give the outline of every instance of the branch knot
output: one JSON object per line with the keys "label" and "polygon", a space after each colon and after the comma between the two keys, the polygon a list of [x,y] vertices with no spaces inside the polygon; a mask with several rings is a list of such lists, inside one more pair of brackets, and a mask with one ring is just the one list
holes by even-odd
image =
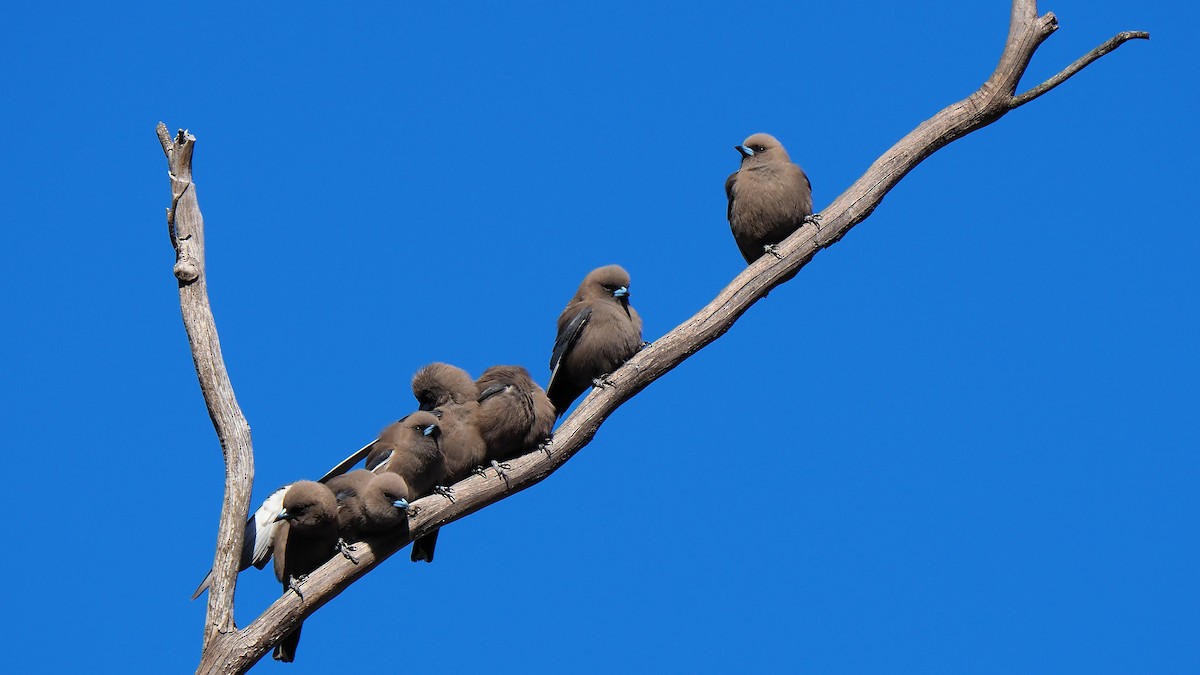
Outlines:
{"label": "branch knot", "polygon": [[199,268],[189,256],[183,255],[177,261],[173,268],[173,273],[181,285],[187,285],[196,281],[199,277]]}

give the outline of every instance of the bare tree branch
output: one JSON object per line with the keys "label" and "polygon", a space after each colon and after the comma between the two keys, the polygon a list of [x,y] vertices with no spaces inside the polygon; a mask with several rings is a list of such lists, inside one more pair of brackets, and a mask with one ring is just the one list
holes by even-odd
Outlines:
{"label": "bare tree branch", "polygon": [[[991,124],[1012,109],[1041,95],[1128,39],[1149,37],[1145,32],[1121,33],[1043,84],[1018,97],[1013,95],[1036,49],[1058,27],[1054,14],[1038,15],[1035,0],[1014,0],[1007,42],[996,69],[978,91],[938,112],[896,143],[869,167],[866,173],[825,209],[819,224],[807,224],[779,245],[777,257],[764,256],[744,270],[706,307],[641,352],[610,376],[609,384],[590,393],[557,431],[549,453],[535,452],[511,461],[507,482],[496,477],[473,476],[455,486],[454,503],[435,495],[414,502],[420,512],[410,520],[409,534],[370,541],[360,546],[357,565],[338,555],[310,575],[303,586],[303,597],[287,592],[245,629],[216,641],[207,640],[198,673],[240,673],[246,671],[299,622],[413,539],[540,482],[589,443],[609,414],[648,385],[726,332],[752,305],[811,261],[819,250],[839,241],[850,229],[870,215],[884,197],[917,164],[953,140]],[[232,557],[226,559],[219,548],[217,563],[228,561],[230,567],[215,567],[232,593]],[[241,520],[227,521],[223,510],[221,542],[227,541],[227,526],[234,531]],[[210,597],[210,627],[226,625],[212,622],[214,598]],[[236,501],[243,519],[247,511],[246,501]],[[234,500],[226,496],[226,512]]]}
{"label": "bare tree branch", "polygon": [[1016,108],[1037,98],[1061,84],[1094,61],[1114,50],[1127,41],[1134,39],[1150,39],[1150,33],[1143,31],[1124,31],[1105,42],[1075,61],[1062,71],[1026,92],[1014,97],[1010,103],[1010,108]]}
{"label": "bare tree branch", "polygon": [[250,428],[237,402],[223,359],[206,288],[203,220],[198,204],[191,166],[195,138],[182,129],[172,141],[165,125],[160,122],[155,130],[168,161],[172,201],[167,213],[168,230],[176,256],[174,274],[178,280],[181,311],[202,393],[223,451],[226,466],[225,493],[219,522],[212,581],[207,607],[203,646],[205,653],[219,636],[234,633],[233,599],[245,521],[249,507],[254,470]]}

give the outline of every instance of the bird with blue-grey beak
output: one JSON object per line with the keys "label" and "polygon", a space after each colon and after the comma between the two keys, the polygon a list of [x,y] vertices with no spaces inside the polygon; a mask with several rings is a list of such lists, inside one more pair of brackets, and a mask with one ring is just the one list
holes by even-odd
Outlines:
{"label": "bird with blue-grey beak", "polygon": [[[290,485],[284,496],[282,510],[276,517],[283,525],[277,534],[274,555],[275,576],[283,583],[284,591],[293,590],[303,597],[300,586],[308,575],[335,554],[338,537],[338,509],[335,495],[327,485],[311,481],[299,481]],[[302,624],[297,624],[296,628],[280,640],[273,653],[274,660],[293,662],[300,637]]]}
{"label": "bird with blue-grey beak", "polygon": [[333,478],[326,484],[334,494],[337,504],[339,548],[346,557],[357,564],[357,560],[349,552],[354,550],[347,542],[359,541],[363,536],[386,532],[399,531],[407,526],[410,492],[407,484],[399,474],[389,472],[375,473],[362,468]]}
{"label": "bird with blue-grey beak", "polygon": [[[252,566],[261,570],[271,561],[278,532],[282,525],[276,516],[283,510],[283,500],[291,485],[289,484],[278,489],[270,495],[248,520],[245,527],[238,572],[242,572]],[[212,579],[211,568],[190,598],[194,600],[210,587]]]}
{"label": "bird with blue-grey beak", "polygon": [[440,446],[441,433],[438,419],[432,412],[417,411],[384,428],[372,444],[366,460],[366,468],[376,473],[387,471],[399,474],[408,485],[413,499],[418,499],[433,493],[438,482],[445,473],[445,462]]}
{"label": "bird with blue-grey beak", "polygon": [[[467,477],[485,461],[486,446],[476,425],[478,389],[475,382],[465,370],[445,363],[435,362],[421,368],[412,378],[412,389],[420,410],[431,412],[437,417],[440,431],[440,444],[444,465],[444,472],[434,490],[448,498],[453,499],[453,490],[450,486]],[[440,529],[434,531],[414,541],[410,554],[411,561],[432,562]]]}
{"label": "bird with blue-grey beak", "polygon": [[[433,412],[417,411],[385,428],[373,444],[366,461],[366,467],[377,473],[386,471],[400,475],[409,486],[411,498],[415,500],[436,492],[446,475],[446,463],[441,447],[441,433],[440,422]],[[432,551],[418,550],[414,541],[413,560],[432,561]]]}
{"label": "bird with blue-grey beak", "polygon": [[571,404],[591,386],[603,384],[606,376],[623,364],[641,348],[642,320],[630,305],[630,276],[619,265],[608,265],[594,270],[587,275],[558,319],[558,331],[550,361],[551,376],[546,391],[558,417],[563,415]]}
{"label": "bird with blue-grey beak", "polygon": [[440,430],[440,445],[444,459],[445,471],[440,484],[446,487],[465,478],[485,460],[486,448],[476,424],[479,393],[476,383],[465,370],[445,363],[432,363],[415,372],[412,382],[413,393],[419,404],[419,410],[431,412],[437,417]]}
{"label": "bird with blue-grey beak", "polygon": [[741,253],[749,265],[768,252],[778,257],[775,246],[806,223],[814,221],[811,185],[806,175],[800,167],[791,161],[787,151],[775,137],[764,133],[755,133],[735,148],[741,155],[740,169],[727,178],[725,185],[728,201],[727,215],[733,235]]}
{"label": "bird with blue-grey beak", "polygon": [[[238,568],[239,573],[252,566],[262,570],[272,559],[276,536],[282,524],[275,518],[281,510],[284,498],[292,484],[288,484],[275,490],[248,519],[244,529],[243,543]],[[337,476],[344,474],[349,468],[362,460],[371,448],[370,443],[348,457],[324,475],[318,482],[325,483]],[[210,587],[212,579],[211,568],[190,598],[194,600]]]}

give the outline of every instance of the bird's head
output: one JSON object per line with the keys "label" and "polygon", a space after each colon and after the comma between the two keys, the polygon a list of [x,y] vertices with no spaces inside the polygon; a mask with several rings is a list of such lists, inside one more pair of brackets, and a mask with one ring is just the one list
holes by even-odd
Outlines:
{"label": "bird's head", "polygon": [[777,139],[769,134],[763,133],[756,133],[748,137],[741,145],[734,147],[742,156],[742,164],[775,161],[791,161],[786,151]]}
{"label": "bird's head", "polygon": [[621,267],[617,265],[609,265],[592,271],[585,280],[584,284],[587,296],[596,297],[610,297],[627,307],[630,299],[630,278],[628,273]]}
{"label": "bird's head", "polygon": [[432,412],[424,411],[418,411],[408,416],[404,421],[414,433],[419,436],[431,438],[437,440],[440,436],[439,418]]}
{"label": "bird's head", "polygon": [[373,479],[374,487],[380,491],[386,501],[391,503],[394,508],[405,510],[409,508],[410,490],[403,477],[395,473],[388,472],[375,475]]}
{"label": "bird's head", "polygon": [[283,500],[283,508],[276,518],[276,522],[285,520],[297,527],[313,527],[336,518],[337,506],[335,497],[328,487],[322,484],[310,481],[299,481],[289,488]]}
{"label": "bird's head", "polygon": [[432,363],[415,372],[412,382],[412,390],[419,404],[419,410],[428,411],[452,403],[463,403],[476,399],[478,392],[474,381],[463,369],[444,363]]}

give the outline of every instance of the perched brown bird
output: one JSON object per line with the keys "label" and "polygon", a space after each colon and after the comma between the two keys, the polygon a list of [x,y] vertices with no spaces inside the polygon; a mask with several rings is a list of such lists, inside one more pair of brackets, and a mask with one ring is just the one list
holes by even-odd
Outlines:
{"label": "perched brown bird", "polygon": [[354,542],[366,535],[394,530],[406,525],[410,494],[408,486],[400,475],[386,471],[378,474],[364,469],[359,469],[333,478],[327,484],[337,500],[339,536],[344,540]]}
{"label": "perched brown bird", "polygon": [[571,403],[602,377],[614,371],[641,348],[641,319],[629,303],[629,274],[617,264],[595,269],[587,275],[558,319],[558,332],[550,361],[551,376],[546,392],[558,415],[562,415]]}
{"label": "perched brown bird", "polygon": [[487,448],[487,458],[495,462],[502,462],[530,451],[550,437],[556,417],[555,409],[544,391],[533,380],[524,367],[500,365],[487,368],[476,383],[479,390],[477,424]]}
{"label": "perched brown bird", "polygon": [[752,263],[812,218],[812,199],[810,182],[802,169],[791,161],[787,152],[777,139],[767,133],[750,135],[741,145],[735,147],[742,156],[740,169],[728,177],[725,184],[728,201],[727,216],[736,242],[747,263]]}
{"label": "perched brown bird", "polygon": [[441,431],[440,443],[445,465],[445,471],[438,485],[450,485],[465,478],[484,461],[486,448],[477,426],[478,402],[479,395],[476,383],[464,369],[442,363],[432,363],[419,370],[413,377],[412,388],[420,406],[419,410],[432,412],[439,418],[438,425]]}
{"label": "perched brown bird", "polygon": [[[255,513],[248,518],[244,531],[243,545],[240,558],[238,572],[242,572],[252,566],[262,569],[271,561],[277,532],[283,525],[275,518],[281,510],[284,497],[291,484],[278,489],[267,498]],[[324,475],[318,482],[325,483],[335,477],[343,474],[366,456],[372,445],[368,444],[348,457]],[[210,569],[190,599],[194,600],[211,586],[212,571]]]}
{"label": "perched brown bird", "polygon": [[[254,514],[249,517],[246,523],[238,571],[239,573],[253,566],[262,570],[272,559],[278,533],[283,524],[277,520],[277,516],[283,509],[283,500],[291,484],[278,489],[269,496]],[[210,587],[212,579],[211,568],[190,598],[194,600]]]}
{"label": "perched brown bird", "polygon": [[[444,474],[439,478],[435,491],[452,499],[453,491],[449,486],[465,478],[484,462],[486,455],[486,446],[476,425],[478,389],[475,382],[465,370],[445,363],[432,363],[419,370],[413,377],[412,388],[421,410],[433,412],[439,419],[438,425],[441,431],[440,446],[444,461]],[[432,562],[436,546],[439,530],[434,531],[414,541],[410,554],[410,560]]]}
{"label": "perched brown bird", "polygon": [[[299,585],[308,574],[333,556],[338,538],[338,511],[335,496],[325,484],[308,481],[299,481],[288,487],[283,500],[283,509],[276,518],[285,523],[276,536],[277,541],[274,553],[274,567],[277,578],[283,583],[284,591],[293,590],[300,594]],[[295,629],[279,641],[273,653],[274,659],[286,662],[293,661],[303,625],[298,623]]]}
{"label": "perched brown bird", "polygon": [[419,404],[419,410],[428,411],[451,404],[463,404],[474,402],[478,396],[476,383],[465,370],[445,363],[435,362],[424,366],[415,373],[412,379],[412,387],[413,393]]}
{"label": "perched brown bird", "polygon": [[417,411],[383,429],[378,439],[371,444],[371,449],[367,457],[366,468],[377,473],[385,471],[399,474],[406,482],[414,500],[432,493],[445,472],[445,463],[440,447],[441,434],[437,417],[431,412]]}
{"label": "perched brown bird", "polygon": [[[446,475],[446,464],[442,449],[442,435],[439,420],[433,412],[417,411],[385,428],[380,434],[367,457],[366,467],[377,473],[384,471],[399,474],[409,486],[412,498],[417,499],[438,492],[450,498],[450,494],[441,484]],[[433,547],[436,543],[436,531],[421,540],[421,544],[414,542],[411,559],[431,561]]]}

